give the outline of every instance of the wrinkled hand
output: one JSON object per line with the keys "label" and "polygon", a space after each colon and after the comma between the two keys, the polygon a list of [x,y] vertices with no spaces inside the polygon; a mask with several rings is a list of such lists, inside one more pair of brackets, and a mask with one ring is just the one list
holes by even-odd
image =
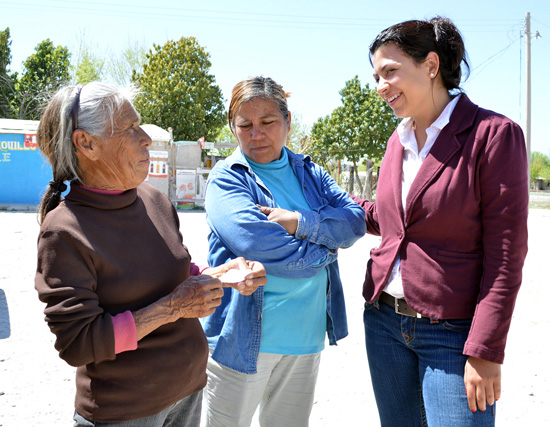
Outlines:
{"label": "wrinkled hand", "polygon": [[244,270],[252,270],[245,278],[245,280],[238,283],[223,283],[224,286],[229,286],[235,289],[243,295],[250,295],[257,290],[258,287],[265,285],[267,281],[265,269],[262,263],[255,261],[250,261],[246,260],[242,257],[238,257],[220,266],[215,268],[213,273],[214,277],[219,277],[231,269]]}
{"label": "wrinkled hand", "polygon": [[491,406],[500,398],[501,392],[501,365],[473,357],[469,357],[466,363],[465,370],[464,379],[468,400],[469,408],[474,412],[479,409],[481,411],[485,411],[487,405]]}
{"label": "wrinkled hand", "polygon": [[201,275],[197,276],[192,276],[177,286],[172,293],[168,296],[170,307],[174,315],[178,318],[199,318],[211,315],[221,303],[221,299],[224,294],[222,284],[218,279],[208,275]]}
{"label": "wrinkled hand", "polygon": [[258,205],[258,207],[262,213],[263,213],[267,216],[269,221],[276,223],[282,226],[289,234],[294,235],[296,232],[298,225],[298,214],[294,211],[290,211],[280,208],[274,208]]}

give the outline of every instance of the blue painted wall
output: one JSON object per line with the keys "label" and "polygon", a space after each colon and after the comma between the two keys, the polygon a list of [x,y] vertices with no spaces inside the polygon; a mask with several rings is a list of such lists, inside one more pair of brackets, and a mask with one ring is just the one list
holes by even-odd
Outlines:
{"label": "blue painted wall", "polygon": [[34,134],[20,134],[10,133],[6,134],[0,133],[0,204],[38,204],[52,176],[51,167],[36,146]]}

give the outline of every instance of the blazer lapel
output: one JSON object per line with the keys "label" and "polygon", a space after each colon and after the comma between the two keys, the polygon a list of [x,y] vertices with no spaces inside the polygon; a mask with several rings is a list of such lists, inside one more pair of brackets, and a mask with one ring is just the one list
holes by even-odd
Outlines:
{"label": "blazer lapel", "polygon": [[390,159],[391,181],[395,204],[401,219],[403,222],[404,215],[402,203],[402,181],[404,148],[400,142],[396,131],[394,134],[394,138],[390,139]]}
{"label": "blazer lapel", "polygon": [[418,198],[437,178],[439,174],[449,161],[461,148],[462,144],[457,137],[457,135],[470,127],[473,123],[478,107],[470,101],[466,95],[462,94],[451,116],[450,122],[443,128],[426,158],[423,162],[412,184],[407,197],[405,219],[409,218],[415,203]]}

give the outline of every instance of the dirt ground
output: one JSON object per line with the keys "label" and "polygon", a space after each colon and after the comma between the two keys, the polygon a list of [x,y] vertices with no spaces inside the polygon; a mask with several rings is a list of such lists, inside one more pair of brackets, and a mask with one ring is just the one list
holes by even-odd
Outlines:
{"label": "dirt ground", "polygon": [[[0,212],[0,426],[9,427],[32,426],[72,426],[74,391],[74,370],[59,358],[53,346],[54,339],[43,319],[43,304],[39,302],[33,286],[36,258],[36,241],[38,230],[36,214],[27,212]],[[524,282],[518,298],[513,322],[508,338],[507,353],[503,369],[503,394],[498,404],[497,426],[526,426],[533,427],[550,425],[550,374],[548,370],[550,343],[544,337],[550,326],[550,320],[545,311],[550,300],[550,282],[544,266],[548,261],[550,238],[550,209],[531,209],[529,219],[529,252],[524,270]],[[366,236],[351,248],[340,252],[340,266],[346,294],[350,334],[336,347],[328,347],[323,353],[315,403],[310,422],[311,427],[339,427],[380,426],[371,388],[363,339],[361,285],[370,248],[378,244],[378,239]],[[203,212],[180,212],[184,240],[197,263],[205,263],[207,247],[207,228]]]}

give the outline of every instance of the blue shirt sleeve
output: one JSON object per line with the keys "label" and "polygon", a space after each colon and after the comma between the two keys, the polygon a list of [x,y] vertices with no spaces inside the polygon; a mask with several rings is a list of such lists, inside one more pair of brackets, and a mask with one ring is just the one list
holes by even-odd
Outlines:
{"label": "blue shirt sleeve", "polygon": [[211,229],[209,240],[210,249],[209,262],[213,265],[220,265],[233,255],[262,262],[268,274],[284,277],[312,277],[327,265],[335,261],[337,257],[337,250],[305,239],[300,239],[287,233],[285,229],[278,224],[268,221],[256,204],[271,206],[271,201],[268,190],[259,185],[244,166],[238,165],[232,168],[225,164],[211,173],[206,192],[205,205],[208,223]]}
{"label": "blue shirt sleeve", "polygon": [[325,246],[332,249],[347,248],[351,246],[366,233],[365,211],[346,194],[325,170],[316,166],[315,174],[320,175],[323,203],[310,211],[298,211],[298,227],[295,235],[316,244]]}

